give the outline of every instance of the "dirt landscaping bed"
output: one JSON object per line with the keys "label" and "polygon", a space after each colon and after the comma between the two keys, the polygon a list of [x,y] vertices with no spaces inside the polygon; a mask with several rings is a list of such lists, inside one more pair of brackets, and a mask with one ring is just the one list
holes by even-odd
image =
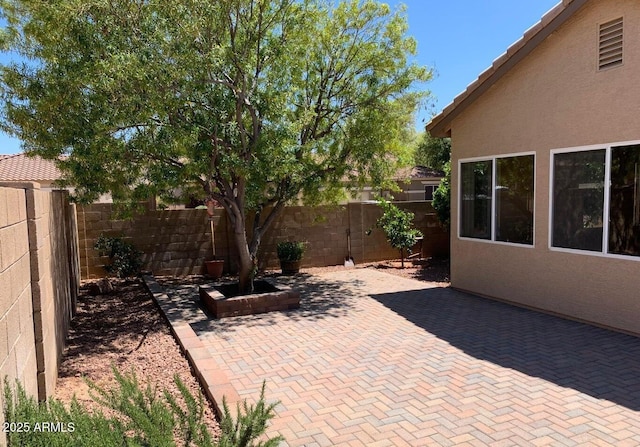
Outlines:
{"label": "dirt landscaping bed", "polygon": [[[192,374],[187,360],[182,354],[159,310],[139,281],[120,281],[112,280],[115,286],[114,294],[90,296],[85,286],[78,299],[77,313],[72,322],[54,396],[66,403],[71,401],[73,395],[88,408],[100,408],[90,397],[84,377],[108,389],[116,384],[111,367],[115,366],[122,372],[134,371],[141,383],[148,381],[157,386],[159,391],[165,388],[177,396],[178,392],[173,379],[177,373],[193,395],[200,393],[199,383]],[[212,434],[217,436],[219,428],[211,406],[207,404],[205,418]]]}
{"label": "dirt landscaping bed", "polygon": [[443,286],[448,286],[450,282],[449,258],[429,258],[427,259],[417,260],[413,261],[405,259],[404,266],[402,269],[400,259],[363,263],[356,263],[355,267],[333,266],[325,267],[303,268],[301,271],[312,274],[320,274],[323,272],[328,272],[340,270],[347,268],[372,268],[390,274],[432,283],[439,283]]}

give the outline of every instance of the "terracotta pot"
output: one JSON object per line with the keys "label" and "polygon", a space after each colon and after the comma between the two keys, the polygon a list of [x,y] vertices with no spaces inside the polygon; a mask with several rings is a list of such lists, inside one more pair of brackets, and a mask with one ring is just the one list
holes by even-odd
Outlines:
{"label": "terracotta pot", "polygon": [[301,262],[302,261],[284,261],[280,260],[280,263],[283,275],[291,275],[299,273]]}
{"label": "terracotta pot", "polygon": [[214,279],[218,279],[222,276],[224,264],[224,260],[213,260],[211,261],[205,261],[206,270],[208,275]]}

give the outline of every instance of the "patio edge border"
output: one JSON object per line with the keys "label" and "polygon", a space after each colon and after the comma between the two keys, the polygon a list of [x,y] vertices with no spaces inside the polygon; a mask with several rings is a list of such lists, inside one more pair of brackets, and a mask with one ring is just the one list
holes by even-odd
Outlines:
{"label": "patio edge border", "polygon": [[[223,411],[223,399],[230,408],[235,407],[241,400],[237,391],[233,386],[225,372],[218,365],[190,325],[176,309],[185,306],[185,302],[168,296],[152,275],[142,275],[141,277],[148,292],[157,304],[170,327],[171,331],[202,387],[205,395],[211,403],[218,417],[222,417]],[[197,313],[205,314],[198,308]]]}

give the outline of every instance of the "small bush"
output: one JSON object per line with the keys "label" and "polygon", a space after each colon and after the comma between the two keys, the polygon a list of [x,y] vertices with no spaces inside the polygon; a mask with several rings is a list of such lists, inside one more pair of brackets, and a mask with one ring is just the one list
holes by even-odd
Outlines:
{"label": "small bush", "polygon": [[402,266],[404,267],[404,256],[405,250],[410,250],[416,242],[418,237],[423,237],[422,233],[413,227],[413,222],[414,214],[400,209],[388,201],[381,199],[377,202],[383,211],[383,215],[377,220],[377,226],[383,230],[391,246],[399,250],[401,257]]}
{"label": "small bush", "polygon": [[110,260],[110,264],[103,267],[111,275],[121,278],[125,278],[135,276],[139,273],[142,265],[141,258],[141,253],[132,244],[117,237],[108,237],[101,235],[96,242],[94,246],[101,256],[108,256]]}
{"label": "small bush", "polygon": [[219,442],[218,447],[234,447],[238,446],[257,447],[273,447],[278,446],[280,442],[284,440],[282,435],[254,445],[252,441],[262,435],[265,431],[269,420],[274,417],[274,409],[278,402],[266,406],[264,394],[265,392],[265,383],[263,383],[259,400],[255,406],[249,405],[244,400],[242,408],[238,402],[237,409],[237,418],[234,420],[225,399],[223,397],[223,416],[220,424],[222,433]]}
{"label": "small bush", "polygon": [[[232,417],[224,400],[224,415],[220,423],[222,431],[220,440],[214,442],[204,421],[204,400],[201,392],[196,399],[176,374],[174,378],[180,394],[180,401],[165,389],[160,395],[149,383],[143,389],[134,373],[124,374],[113,368],[118,386],[108,391],[88,380],[92,398],[116,413],[116,417],[107,417],[99,410],[90,412],[79,404],[74,398],[68,410],[60,401],[52,398],[45,402],[38,402],[32,397],[28,396],[18,381],[14,392],[5,376],[4,385],[4,407],[5,421],[13,427],[21,426],[22,430],[8,430],[8,447],[28,446],[33,447],[87,447],[91,446],[112,447],[140,447],[144,446],[161,447],[274,447],[283,439],[279,436],[260,443],[255,440],[263,436],[269,420],[274,417],[274,408],[277,404],[266,405],[264,397],[264,382],[258,403],[254,406],[244,404],[242,410],[239,404],[236,420]],[[46,421],[47,429],[42,428]]]}
{"label": "small bush", "polygon": [[296,241],[291,242],[281,242],[277,244],[277,253],[279,260],[286,262],[292,262],[301,260],[306,249],[306,246],[304,242]]}
{"label": "small bush", "polygon": [[444,168],[445,172],[445,176],[441,181],[438,187],[435,191],[433,197],[432,205],[436,212],[439,220],[444,227],[449,228],[450,226],[450,204],[451,190],[450,186],[451,182],[451,172],[450,163],[447,163]]}

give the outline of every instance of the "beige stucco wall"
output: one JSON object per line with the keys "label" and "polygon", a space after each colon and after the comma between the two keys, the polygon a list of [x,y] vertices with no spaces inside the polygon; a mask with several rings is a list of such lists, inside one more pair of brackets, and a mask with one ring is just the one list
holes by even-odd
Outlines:
{"label": "beige stucco wall", "polygon": [[[550,150],[561,148],[626,141],[640,140],[640,90],[637,83],[640,70],[640,10],[636,0],[593,0],[584,7],[452,122],[453,161],[452,194],[452,228],[456,229],[452,238],[452,285],[457,288],[640,334],[640,259],[615,259],[600,256],[553,251],[549,249],[549,204]],[[531,151],[536,152],[535,246],[531,248],[465,240],[457,238],[458,214],[458,161],[462,159]],[[624,66],[597,72],[598,25],[624,16]]]}

